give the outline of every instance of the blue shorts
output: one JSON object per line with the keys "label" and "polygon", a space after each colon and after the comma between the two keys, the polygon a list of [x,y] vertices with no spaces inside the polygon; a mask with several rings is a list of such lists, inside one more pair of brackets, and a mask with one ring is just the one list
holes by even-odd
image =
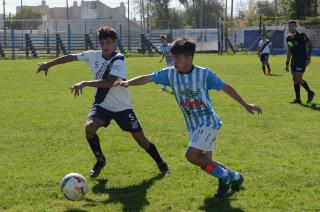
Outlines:
{"label": "blue shorts", "polygon": [[111,122],[111,120],[115,120],[118,125],[123,131],[134,132],[138,132],[142,131],[142,128],[133,110],[129,109],[117,112],[113,112],[103,108],[102,107],[97,105],[93,105],[91,110],[89,113],[88,117],[95,117],[105,122],[103,127],[107,127]]}
{"label": "blue shorts", "polygon": [[269,54],[268,53],[264,53],[260,55],[260,61],[263,62],[268,62],[269,56]]}
{"label": "blue shorts", "polygon": [[306,64],[307,58],[292,58],[291,61],[291,72],[305,72],[306,68]]}

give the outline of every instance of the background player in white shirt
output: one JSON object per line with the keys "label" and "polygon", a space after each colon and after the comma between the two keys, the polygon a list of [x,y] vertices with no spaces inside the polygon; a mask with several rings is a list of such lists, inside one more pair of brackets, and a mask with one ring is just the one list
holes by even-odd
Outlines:
{"label": "background player in white shirt", "polygon": [[262,69],[264,74],[266,74],[265,66],[267,66],[268,70],[268,75],[272,74],[271,73],[271,68],[269,62],[269,57],[272,49],[273,54],[274,56],[274,51],[272,46],[272,42],[268,39],[266,39],[265,34],[261,34],[260,37],[260,41],[258,47],[258,54],[260,58],[260,60],[262,64]]}
{"label": "background player in white shirt", "polygon": [[72,54],[61,57],[49,62],[40,63],[37,73],[44,71],[46,76],[50,67],[60,64],[76,61],[85,61],[91,70],[95,80],[89,81],[84,81],[74,84],[70,90],[78,97],[84,87],[97,87],[94,103],[86,121],[85,128],[86,137],[91,149],[96,157],[97,161],[88,175],[94,178],[98,176],[101,170],[106,164],[106,160],[101,149],[99,138],[96,133],[99,128],[108,126],[112,120],[116,121],[120,128],[125,131],[130,132],[133,137],[140,146],[145,149],[156,162],[158,167],[163,174],[167,174],[169,170],[166,163],[159,154],[155,145],[148,140],[144,135],[142,128],[132,108],[131,95],[127,88],[119,88],[111,87],[116,80],[125,80],[127,76],[126,73],[126,65],[124,61],[124,56],[116,51],[117,43],[117,36],[114,29],[107,27],[101,27],[98,31],[101,50],[95,51],[88,51],[78,54]]}
{"label": "background player in white shirt", "polygon": [[[172,57],[170,50],[171,48],[171,44],[168,44],[167,41],[167,35],[163,34],[160,37],[160,43],[161,41],[160,50],[162,54],[161,60],[160,58],[159,63],[161,63],[165,57],[166,63],[166,67],[168,67],[173,66],[173,62]],[[164,87],[159,91],[167,91],[167,90],[166,86],[162,86]]]}
{"label": "background player in white shirt", "polygon": [[209,90],[222,90],[245,108],[248,112],[253,114],[254,112],[261,113],[261,108],[253,104],[247,103],[231,86],[224,82],[213,72],[208,69],[193,65],[193,59],[195,51],[195,44],[184,37],[175,41],[172,46],[171,51],[173,58],[174,66],[166,68],[148,75],[141,76],[125,81],[115,82],[114,86],[122,86],[126,87],[130,86],[141,85],[152,82],[165,85],[172,87],[177,102],[184,115],[187,125],[190,141],[189,146],[185,154],[187,160],[194,165],[198,166],[211,175],[219,179],[219,185],[217,193],[219,197],[225,197],[230,187],[234,191],[238,191],[240,186],[243,182],[243,176],[220,163],[211,159],[214,145],[214,141],[220,128],[222,123],[213,109],[213,106],[208,93]]}

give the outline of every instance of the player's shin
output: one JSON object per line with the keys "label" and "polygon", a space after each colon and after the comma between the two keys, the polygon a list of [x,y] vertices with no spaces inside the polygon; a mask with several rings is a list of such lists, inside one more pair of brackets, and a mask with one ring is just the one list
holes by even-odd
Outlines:
{"label": "player's shin", "polygon": [[146,150],[146,151],[154,160],[157,164],[158,165],[162,164],[163,162],[164,164],[164,160],[161,157],[156,147],[153,143],[151,143],[151,141],[149,146]]}
{"label": "player's shin", "polygon": [[150,144],[148,148],[146,150],[147,153],[153,158],[157,165],[160,171],[163,175],[166,175],[170,173],[167,163],[162,159],[156,147],[153,143],[150,142]]}
{"label": "player's shin", "polygon": [[221,164],[217,163],[206,163],[202,170],[206,171],[209,174],[217,178],[222,180],[226,183],[228,183],[230,179],[230,175],[227,169],[224,168]]}
{"label": "player's shin", "polygon": [[99,161],[105,161],[105,158],[103,154],[101,149],[99,137],[98,137],[96,133],[92,138],[87,138],[87,140],[91,149],[95,156],[98,162]]}

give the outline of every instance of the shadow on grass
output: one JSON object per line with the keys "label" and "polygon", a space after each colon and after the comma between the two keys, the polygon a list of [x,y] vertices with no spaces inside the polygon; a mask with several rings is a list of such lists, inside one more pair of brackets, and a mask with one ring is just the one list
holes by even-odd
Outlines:
{"label": "shadow on grass", "polygon": [[270,74],[266,76],[278,77],[283,76],[283,74]]}
{"label": "shadow on grass", "polygon": [[68,210],[64,210],[64,212],[90,212],[88,210],[76,209],[66,209]]}
{"label": "shadow on grass", "polygon": [[320,104],[300,104],[301,107],[309,108],[313,110],[318,111],[320,112]]}
{"label": "shadow on grass", "polygon": [[[215,195],[216,196],[206,198],[204,201],[204,205],[200,207],[199,206],[199,210],[203,210],[207,212],[243,212],[244,210],[240,208],[234,208],[231,206],[232,196],[236,193],[232,192],[225,197],[226,198],[221,198]],[[244,190],[244,188],[239,188],[242,190]]]}
{"label": "shadow on grass", "polygon": [[145,206],[149,204],[148,200],[146,198],[147,190],[158,180],[162,179],[163,175],[160,174],[147,180],[145,180],[138,184],[124,187],[117,187],[107,188],[106,183],[107,185],[107,179],[102,179],[98,180],[98,184],[94,185],[92,189],[93,193],[98,194],[108,194],[109,198],[103,201],[95,201],[88,199],[86,200],[87,202],[86,206],[96,206],[97,204],[101,204],[120,203],[124,206],[122,211],[129,212],[137,211],[142,211]]}

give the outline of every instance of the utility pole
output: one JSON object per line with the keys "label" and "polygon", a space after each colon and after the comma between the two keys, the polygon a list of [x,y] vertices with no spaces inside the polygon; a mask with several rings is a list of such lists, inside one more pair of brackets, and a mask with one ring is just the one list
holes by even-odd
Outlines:
{"label": "utility pole", "polygon": [[227,13],[228,9],[227,4],[228,1],[226,0],[225,3],[225,21],[227,21]]}
{"label": "utility pole", "polygon": [[147,0],[147,33],[149,33],[149,0]]}
{"label": "utility pole", "polygon": [[227,11],[228,13],[228,8],[227,6],[228,0],[226,0],[225,3],[225,18],[224,31],[225,37],[224,35],[225,50],[227,53],[228,49],[228,40],[227,42],[228,36],[228,15]]}
{"label": "utility pole", "polygon": [[6,21],[5,18],[6,20],[5,13],[5,0],[3,0],[3,20],[4,34],[4,46],[6,49]]}
{"label": "utility pole", "polygon": [[231,22],[233,20],[233,16],[234,6],[234,0],[231,0]]}
{"label": "utility pole", "polygon": [[145,15],[144,4],[144,0],[141,0],[142,4],[142,16],[143,30],[143,34],[145,31]]}
{"label": "utility pole", "polygon": [[68,34],[68,54],[70,54],[71,50],[71,32],[69,20],[69,11],[68,0],[66,0],[67,12],[67,20]]}
{"label": "utility pole", "polygon": [[20,1],[20,7],[21,5],[20,10],[20,14],[21,28],[21,37],[22,41],[21,39],[22,46],[23,48],[23,36],[24,38],[23,33],[23,23],[22,18],[23,20],[23,13],[22,15],[23,9],[23,0]]}
{"label": "utility pole", "polygon": [[200,0],[200,27],[202,30],[203,26],[203,0]]}
{"label": "utility pole", "polygon": [[128,0],[128,50],[131,50],[130,39],[130,0]]}

